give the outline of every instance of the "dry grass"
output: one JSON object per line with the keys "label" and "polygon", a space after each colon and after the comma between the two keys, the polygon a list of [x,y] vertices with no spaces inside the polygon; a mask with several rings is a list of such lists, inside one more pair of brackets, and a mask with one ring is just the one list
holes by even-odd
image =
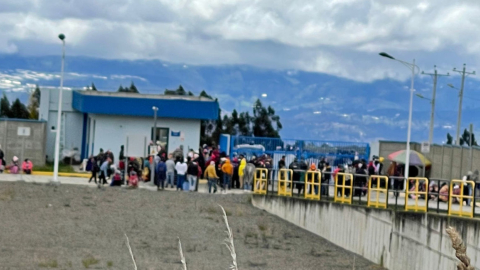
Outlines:
{"label": "dry grass", "polygon": [[57,260],[48,260],[43,262],[42,262],[37,265],[41,268],[56,268],[58,267],[58,263]]}
{"label": "dry grass", "polygon": [[93,257],[94,256],[90,256],[82,260],[82,265],[83,263],[84,267],[88,269],[91,266],[95,265],[99,263],[99,260]]}
{"label": "dry grass", "polygon": [[470,263],[470,259],[466,253],[466,247],[464,243],[456,229],[452,227],[447,227],[446,231],[452,241],[452,246],[456,251],[455,255],[460,261],[460,262],[457,266],[457,270],[474,270],[474,268]]}
{"label": "dry grass", "polygon": [[179,251],[181,259],[181,262],[184,270],[187,270],[186,260],[183,253],[181,242],[179,237],[178,236],[179,247]]}
{"label": "dry grass", "polygon": [[221,205],[219,205],[221,208],[223,212],[223,215],[224,219],[227,229],[227,234],[228,238],[225,239],[225,244],[229,250],[231,254],[232,258],[232,264],[230,267],[230,269],[238,270],[238,268],[236,258],[236,253],[233,238],[233,234],[229,225],[227,215],[224,209]]}
{"label": "dry grass", "polygon": [[126,238],[126,242],[131,256],[134,266],[134,269],[137,270],[137,267],[135,259],[130,245],[128,236],[127,236],[125,232],[124,234]]}

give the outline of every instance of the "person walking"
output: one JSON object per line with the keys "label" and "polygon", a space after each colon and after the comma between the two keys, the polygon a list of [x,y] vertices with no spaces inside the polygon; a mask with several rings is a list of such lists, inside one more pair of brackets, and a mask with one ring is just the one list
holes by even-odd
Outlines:
{"label": "person walking", "polygon": [[185,180],[185,176],[188,168],[187,166],[182,159],[178,159],[178,161],[175,166],[175,168],[177,172],[177,191],[179,190],[183,190],[183,184]]}
{"label": "person walking", "polygon": [[172,154],[169,154],[169,158],[165,163],[167,168],[166,175],[166,187],[168,188],[169,183],[172,189],[174,187],[175,169],[175,161],[174,163]]}
{"label": "person walking", "polygon": [[92,163],[91,172],[91,176],[88,182],[90,183],[92,180],[93,178],[96,185],[97,183],[97,175],[99,171],[99,167],[96,160],[95,161],[95,157],[91,156],[90,159],[91,165]]}
{"label": "person walking", "polygon": [[108,174],[109,164],[111,160],[108,157],[102,164],[100,167],[100,174],[99,181],[99,185],[102,185],[107,184],[106,178]]}
{"label": "person walking", "polygon": [[167,166],[163,160],[161,158],[158,162],[157,166],[156,164],[155,175],[155,183],[157,187],[157,190],[160,190],[160,186],[162,190],[164,190],[164,186],[165,180],[167,176]]}
{"label": "person walking", "polygon": [[210,194],[213,186],[213,193],[216,193],[217,191],[216,180],[217,182],[218,177],[216,173],[215,162],[213,161],[211,161],[209,166],[206,168],[204,176],[208,179],[208,189]]}
{"label": "person walking", "polygon": [[188,165],[187,174],[187,179],[189,183],[189,191],[191,192],[195,191],[196,187],[197,177],[199,173],[199,168],[198,164],[194,161],[190,161]]}
{"label": "person walking", "polygon": [[227,190],[230,186],[231,181],[233,173],[233,167],[229,159],[226,159],[224,164],[222,165],[223,179],[223,190],[226,195],[227,191]]}
{"label": "person walking", "polygon": [[243,155],[241,155],[239,156],[240,160],[240,163],[238,171],[240,185],[240,189],[243,189],[244,187],[244,170],[246,166],[246,161]]}

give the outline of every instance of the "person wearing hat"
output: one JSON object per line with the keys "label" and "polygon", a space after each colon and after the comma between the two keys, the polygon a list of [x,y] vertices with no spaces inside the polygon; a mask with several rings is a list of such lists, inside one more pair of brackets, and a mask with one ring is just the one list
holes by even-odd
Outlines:
{"label": "person wearing hat", "polygon": [[11,174],[18,174],[19,172],[18,157],[14,156],[12,159],[12,165],[9,166],[9,170]]}

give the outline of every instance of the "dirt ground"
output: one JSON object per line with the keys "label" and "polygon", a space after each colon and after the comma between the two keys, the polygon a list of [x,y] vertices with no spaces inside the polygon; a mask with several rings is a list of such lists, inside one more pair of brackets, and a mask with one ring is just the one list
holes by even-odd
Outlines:
{"label": "dirt ground", "polygon": [[[177,236],[181,239],[188,269],[227,269],[233,260],[223,242],[226,237],[226,229],[218,203],[225,208],[233,232],[239,269],[352,269],[354,255],[315,235],[251,206],[250,195],[214,195],[168,191],[130,190],[122,188],[110,188],[100,189],[84,186],[63,185],[56,187],[38,184],[16,183],[0,183],[0,269],[134,269],[124,234],[127,234],[139,269],[181,269]],[[355,269],[383,269],[360,257],[355,255]]]}

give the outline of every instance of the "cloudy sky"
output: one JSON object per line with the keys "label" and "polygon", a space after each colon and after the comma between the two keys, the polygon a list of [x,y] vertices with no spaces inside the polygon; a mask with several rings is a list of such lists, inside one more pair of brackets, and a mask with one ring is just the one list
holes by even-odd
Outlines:
{"label": "cloudy sky", "polygon": [[360,0],[167,0],[0,0],[0,53],[28,55],[47,55],[58,54],[60,43],[56,36],[61,32],[67,36],[68,54],[115,59],[158,59],[171,62],[195,65],[246,64],[261,67],[281,69],[293,69],[326,73],[361,81],[371,81],[388,77],[401,80],[407,79],[409,74],[403,66],[378,56],[378,52],[385,51],[401,59],[410,61],[415,57],[421,68],[431,72],[435,63],[443,73],[466,63],[470,70],[479,67],[480,39],[477,28],[480,23],[480,2],[476,0],[455,1],[439,0],[364,1]]}

